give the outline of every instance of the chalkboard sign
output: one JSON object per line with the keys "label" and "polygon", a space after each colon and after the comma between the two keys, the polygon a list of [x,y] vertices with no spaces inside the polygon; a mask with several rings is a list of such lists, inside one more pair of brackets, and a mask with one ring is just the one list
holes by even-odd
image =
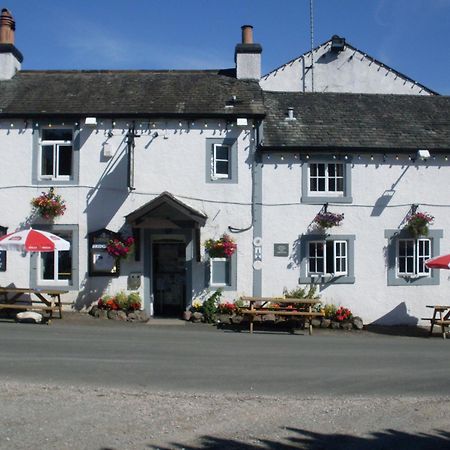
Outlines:
{"label": "chalkboard sign", "polygon": [[[7,252],[3,250],[1,251],[0,252],[0,271],[6,271],[7,265]],[[7,234],[7,228],[5,227],[0,226],[0,236],[3,236]]]}
{"label": "chalkboard sign", "polygon": [[111,240],[118,237],[118,234],[106,229],[102,229],[89,234],[89,247],[88,251],[89,257],[89,276],[111,276],[115,277],[119,276],[120,266],[119,261],[108,253],[106,249],[109,242]]}

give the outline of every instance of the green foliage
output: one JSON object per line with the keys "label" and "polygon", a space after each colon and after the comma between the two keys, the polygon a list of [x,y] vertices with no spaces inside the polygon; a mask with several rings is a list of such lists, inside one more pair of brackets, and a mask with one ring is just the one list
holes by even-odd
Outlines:
{"label": "green foliage", "polygon": [[337,308],[335,305],[331,304],[326,304],[323,308],[325,314],[325,318],[330,319],[334,319],[336,315],[337,309]]}
{"label": "green foliage", "polygon": [[222,289],[218,289],[206,300],[203,303],[203,313],[204,319],[206,323],[214,323],[215,319],[215,316],[217,312],[217,306],[219,302],[222,295]]}
{"label": "green foliage", "polygon": [[283,295],[287,298],[304,299],[318,299],[319,297],[317,294],[317,286],[313,284],[311,284],[302,288],[301,285],[294,289],[289,291],[285,288],[283,291]]}
{"label": "green foliage", "polygon": [[128,296],[124,291],[120,291],[115,297],[115,301],[119,309],[126,310],[128,309]]}
{"label": "green foliage", "polygon": [[133,292],[128,295],[127,302],[127,308],[131,310],[136,310],[140,309],[142,302],[139,292]]}

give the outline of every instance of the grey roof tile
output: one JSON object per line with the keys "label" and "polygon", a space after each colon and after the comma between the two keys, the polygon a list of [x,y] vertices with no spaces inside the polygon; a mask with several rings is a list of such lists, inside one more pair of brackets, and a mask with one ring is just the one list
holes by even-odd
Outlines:
{"label": "grey roof tile", "polygon": [[[328,93],[263,92],[267,115],[265,120],[263,142],[262,148],[267,147],[274,149],[284,144],[293,148],[317,149],[324,148],[408,150],[420,148],[450,150],[450,96],[428,96]],[[295,120],[286,120],[288,107],[293,107]]]}
{"label": "grey roof tile", "polygon": [[[216,116],[263,115],[264,111],[261,92],[258,83],[254,81],[237,80],[229,70],[223,71],[20,71],[12,79],[0,82],[0,116],[23,115],[114,115],[118,116],[133,115],[149,116],[154,115]],[[236,95],[236,102],[230,101]]]}

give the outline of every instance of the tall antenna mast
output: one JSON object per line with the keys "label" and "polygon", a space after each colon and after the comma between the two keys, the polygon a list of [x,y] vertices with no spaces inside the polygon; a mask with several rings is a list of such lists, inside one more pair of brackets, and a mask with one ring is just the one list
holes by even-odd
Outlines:
{"label": "tall antenna mast", "polygon": [[311,92],[314,92],[314,57],[313,53],[314,45],[314,26],[313,5],[313,0],[310,0],[310,31],[311,59],[311,63],[310,67],[311,71]]}

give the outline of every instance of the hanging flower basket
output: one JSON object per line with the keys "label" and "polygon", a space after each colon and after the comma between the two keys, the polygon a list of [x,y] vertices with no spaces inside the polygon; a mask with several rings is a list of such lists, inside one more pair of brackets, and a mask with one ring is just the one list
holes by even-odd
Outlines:
{"label": "hanging flower basket", "polygon": [[126,258],[130,253],[131,255],[133,249],[134,241],[133,237],[124,238],[120,236],[110,240],[107,245],[106,250],[109,254],[115,258],[120,260]]}
{"label": "hanging flower basket", "polygon": [[232,256],[235,252],[237,248],[236,244],[230,236],[226,234],[223,234],[222,237],[217,240],[210,239],[205,242],[205,248],[211,258],[228,258]]}
{"label": "hanging flower basket", "polygon": [[320,227],[324,229],[333,228],[331,227],[340,226],[344,218],[344,214],[338,214],[330,212],[319,212],[314,219],[314,223]]}
{"label": "hanging flower basket", "polygon": [[45,219],[50,220],[63,215],[66,209],[65,202],[61,197],[62,196],[56,194],[53,187],[48,190],[48,193],[44,192],[39,196],[32,199],[31,203],[36,213]]}
{"label": "hanging flower basket", "polygon": [[407,222],[405,227],[408,232],[414,237],[427,236],[429,232],[429,225],[433,223],[434,217],[427,213],[418,212],[418,213],[411,214],[407,216],[406,221]]}

